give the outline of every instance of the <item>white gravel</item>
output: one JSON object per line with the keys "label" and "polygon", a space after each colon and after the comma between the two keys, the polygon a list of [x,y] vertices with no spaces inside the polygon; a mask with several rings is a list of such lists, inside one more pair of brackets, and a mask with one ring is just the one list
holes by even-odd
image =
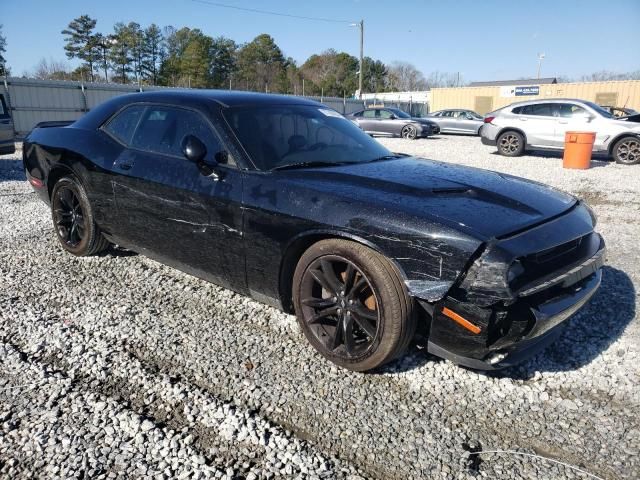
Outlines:
{"label": "white gravel", "polygon": [[559,342],[519,368],[493,375],[473,372],[433,358],[417,348],[379,374],[362,375],[340,370],[323,360],[305,342],[292,317],[139,256],[116,250],[99,257],[79,259],[62,252],[54,241],[47,207],[30,191],[17,154],[0,158],[0,478],[276,478],[424,478],[443,479],[498,478],[594,478],[568,467],[537,458],[511,454],[469,455],[469,450],[515,450],[565,462],[604,479],[637,478],[640,474],[640,427],[638,294],[640,267],[637,239],[640,235],[640,168],[599,162],[589,171],[562,171],[559,158],[528,156],[510,160],[496,155],[476,138],[444,136],[422,140],[380,140],[393,150],[510,173],[549,183],[588,199],[600,217],[599,229],[609,244],[609,261],[600,293],[571,323]]}

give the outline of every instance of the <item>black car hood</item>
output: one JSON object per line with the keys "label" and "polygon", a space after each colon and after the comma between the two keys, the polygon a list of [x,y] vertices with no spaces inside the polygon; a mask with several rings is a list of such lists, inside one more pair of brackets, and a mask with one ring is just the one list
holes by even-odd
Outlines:
{"label": "black car hood", "polygon": [[391,208],[402,215],[408,215],[435,220],[483,240],[506,235],[552,218],[570,209],[577,202],[574,197],[548,186],[523,179],[491,171],[410,157],[392,160],[334,167],[301,169],[286,172],[308,188],[325,191],[332,195],[379,206],[388,212]]}

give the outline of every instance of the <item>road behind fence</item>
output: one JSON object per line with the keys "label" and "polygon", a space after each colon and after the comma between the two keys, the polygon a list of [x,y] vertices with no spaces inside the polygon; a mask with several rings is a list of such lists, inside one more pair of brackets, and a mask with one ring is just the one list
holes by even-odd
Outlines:
{"label": "road behind fence", "polygon": [[[4,80],[0,87],[0,91],[4,96],[13,118],[15,132],[18,137],[23,137],[39,122],[50,121],[76,120],[95,106],[113,97],[124,94],[145,91],[170,89],[172,87],[144,86],[107,83],[86,83],[70,81],[60,81],[29,79],[11,77]],[[369,100],[364,101],[350,98],[324,97],[308,97],[304,97],[318,101],[343,114],[348,114],[360,110],[366,105],[381,104],[381,101]],[[412,102],[386,102],[385,106],[393,106],[418,116],[427,114],[427,104]]]}

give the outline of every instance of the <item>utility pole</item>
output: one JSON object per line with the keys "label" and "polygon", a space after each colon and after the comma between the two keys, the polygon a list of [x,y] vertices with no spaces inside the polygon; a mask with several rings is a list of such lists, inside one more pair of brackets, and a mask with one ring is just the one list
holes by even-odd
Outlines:
{"label": "utility pole", "polygon": [[358,23],[353,23],[349,25],[351,26],[358,27],[360,31],[360,47],[359,68],[359,99],[362,99],[363,81],[363,69],[364,47],[364,20],[362,20]]}
{"label": "utility pole", "polygon": [[540,74],[542,61],[545,57],[545,54],[543,53],[539,53],[538,56],[538,64],[537,75],[537,79],[540,79]]}
{"label": "utility pole", "polygon": [[360,61],[359,84],[359,98],[362,99],[363,89],[363,65],[364,33],[364,20],[361,20],[359,25],[360,33]]}

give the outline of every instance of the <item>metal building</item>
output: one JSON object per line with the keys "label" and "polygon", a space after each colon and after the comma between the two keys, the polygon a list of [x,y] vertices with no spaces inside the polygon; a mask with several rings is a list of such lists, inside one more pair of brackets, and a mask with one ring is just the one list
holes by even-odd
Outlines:
{"label": "metal building", "polygon": [[438,110],[452,108],[461,108],[474,110],[481,114],[485,114],[491,111],[518,101],[552,98],[574,98],[591,101],[601,105],[606,105],[633,108],[640,111],[640,80],[620,81],[561,83],[530,83],[526,85],[502,85],[476,86],[452,88],[435,88],[431,90],[431,110]]}

